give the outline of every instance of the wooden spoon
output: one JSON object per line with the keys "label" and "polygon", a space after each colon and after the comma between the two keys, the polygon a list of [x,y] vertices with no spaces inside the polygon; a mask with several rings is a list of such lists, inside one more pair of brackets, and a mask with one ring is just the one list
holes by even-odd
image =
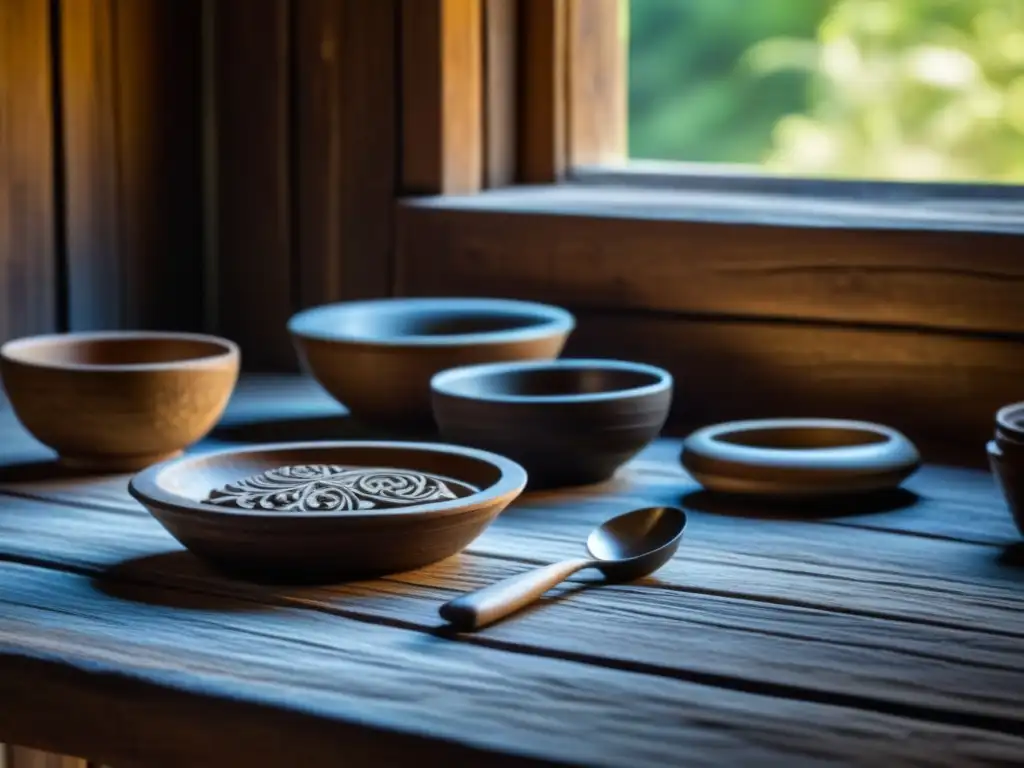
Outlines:
{"label": "wooden spoon", "polygon": [[587,541],[587,549],[591,557],[564,561],[519,574],[476,591],[451,600],[439,609],[441,617],[460,630],[475,630],[493,623],[521,609],[536,600],[545,592],[575,573],[587,568],[598,568],[608,582],[623,582],[635,580],[651,574],[668,562],[678,549],[686,521],[684,510],[673,507],[651,507],[636,510],[614,517],[592,531]]}

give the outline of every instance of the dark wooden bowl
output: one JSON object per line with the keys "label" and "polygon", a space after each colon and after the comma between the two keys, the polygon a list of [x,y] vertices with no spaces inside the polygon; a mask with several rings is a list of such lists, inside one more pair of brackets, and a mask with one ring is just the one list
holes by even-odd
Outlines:
{"label": "dark wooden bowl", "polygon": [[[508,459],[482,451],[430,443],[338,442],[278,444],[182,458],[151,467],[133,478],[128,489],[175,538],[195,554],[228,573],[264,581],[300,582],[325,581],[380,575],[419,568],[460,552],[522,491],[527,480],[524,469]],[[323,512],[268,511],[223,507],[204,501],[213,490],[280,467],[297,465],[338,465],[346,467],[384,467],[442,476],[480,490],[459,498],[388,509]]]}
{"label": "dark wooden bowl", "polygon": [[444,439],[500,453],[522,464],[528,472],[531,489],[594,483],[609,479],[619,467],[655,438],[666,422],[672,398],[673,382],[670,373],[652,366],[622,361],[565,359],[556,361],[498,364],[466,367],[439,373],[432,381],[433,412]]}
{"label": "dark wooden bowl", "polygon": [[288,326],[304,368],[358,419],[373,423],[402,426],[431,425],[430,378],[441,370],[472,364],[516,360],[550,359],[558,356],[574,326],[572,314],[556,307],[512,300],[456,298],[428,298],[420,299],[391,299],[334,304],[307,310],[292,317]]}
{"label": "dark wooden bowl", "polygon": [[813,498],[872,492],[895,488],[920,466],[921,460],[916,447],[901,433],[887,426],[859,421],[828,419],[768,419],[724,423],[697,430],[684,441],[681,456],[682,465],[706,490],[723,493],[786,498]]}
{"label": "dark wooden bowl", "polygon": [[56,451],[64,463],[90,470],[116,472],[133,471],[165,459],[205,436],[220,418],[236,383],[239,367],[239,350],[233,342],[217,337],[196,334],[151,332],[99,332],[39,336],[11,341],[0,347],[0,365],[4,385],[17,418],[38,440]]}

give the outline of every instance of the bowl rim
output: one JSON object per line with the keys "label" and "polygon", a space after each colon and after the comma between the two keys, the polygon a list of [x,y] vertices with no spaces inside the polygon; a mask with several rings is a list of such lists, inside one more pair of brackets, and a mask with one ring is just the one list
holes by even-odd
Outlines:
{"label": "bowl rim", "polygon": [[[569,334],[575,329],[575,318],[569,311],[553,305],[512,299],[453,297],[406,298],[400,297],[331,303],[305,309],[293,315],[288,321],[287,329],[296,338],[377,347],[420,347],[427,348],[451,346],[500,344],[512,341],[526,341],[544,338],[558,333]],[[539,322],[534,325],[504,330],[442,335],[407,335],[392,337],[377,337],[343,332],[324,332],[309,326],[315,319],[327,315],[338,315],[375,309],[387,310],[392,312],[433,310],[468,311],[515,311],[537,317]]]}
{"label": "bowl rim", "polygon": [[[804,418],[777,418],[742,420],[715,424],[696,430],[683,441],[681,457],[684,468],[690,471],[696,468],[695,462],[715,461],[723,468],[718,474],[730,474],[744,470],[776,474],[818,472],[841,473],[844,477],[879,474],[920,466],[921,458],[916,446],[900,430],[877,423],[846,419]],[[785,431],[789,430],[841,430],[866,433],[878,437],[877,441],[816,448],[798,448],[755,446],[728,441],[728,437],[763,431]]]}
{"label": "bowl rim", "polygon": [[1018,402],[1001,407],[997,412],[996,417],[996,423],[997,429],[1003,432],[1008,436],[1016,440],[1024,440],[1024,402]]}
{"label": "bowl rim", "polygon": [[[563,404],[600,402],[655,395],[672,389],[674,383],[672,375],[664,369],[649,364],[613,359],[589,358],[561,358],[557,359],[491,363],[463,366],[442,371],[434,375],[431,380],[431,392],[466,401],[517,404]],[[627,371],[651,375],[654,380],[649,384],[603,392],[551,395],[519,395],[497,394],[470,395],[452,388],[453,384],[478,377],[499,374],[544,370],[574,370],[591,369],[615,371]]]}
{"label": "bowl rim", "polygon": [[[167,331],[136,331],[93,331],[43,334],[14,339],[0,345],[0,359],[30,368],[69,371],[96,372],[125,372],[136,371],[149,372],[214,367],[226,362],[236,361],[241,357],[238,345],[229,339],[209,334]],[[169,340],[202,342],[219,346],[221,351],[205,355],[158,362],[140,363],[96,364],[52,361],[28,360],[17,354],[26,349],[52,345],[126,340]]]}
{"label": "bowl rim", "polygon": [[[514,498],[522,492],[527,482],[527,472],[521,465],[503,456],[475,448],[443,443],[392,441],[309,441],[265,444],[207,452],[191,453],[150,466],[132,477],[128,485],[129,494],[145,506],[153,506],[174,511],[185,511],[211,516],[289,520],[299,521],[341,519],[355,523],[388,518],[432,518],[449,516],[498,501],[508,496]],[[382,509],[369,512],[350,511],[336,512],[282,512],[238,509],[207,504],[165,490],[158,482],[162,474],[181,465],[221,456],[316,450],[330,451],[340,449],[369,450],[395,449],[455,455],[478,460],[496,467],[501,475],[496,482],[478,492],[452,500],[399,508]]]}

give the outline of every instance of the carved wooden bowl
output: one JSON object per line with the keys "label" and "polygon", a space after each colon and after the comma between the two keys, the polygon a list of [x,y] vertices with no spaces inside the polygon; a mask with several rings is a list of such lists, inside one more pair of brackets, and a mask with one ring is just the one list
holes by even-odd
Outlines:
{"label": "carved wooden bowl", "polygon": [[557,307],[512,300],[459,298],[408,298],[342,303],[306,310],[290,319],[289,328],[304,368],[357,418],[369,422],[403,426],[431,425],[430,380],[435,373],[453,367],[486,362],[557,358],[574,326],[573,315]]}
{"label": "carved wooden bowl", "polygon": [[820,419],[772,419],[733,422],[711,426],[694,432],[684,442],[681,458],[684,468],[707,490],[726,493],[789,498],[810,498],[893,489],[920,466],[920,456],[913,444],[901,433],[887,426],[857,421]]}
{"label": "carved wooden bowl", "polygon": [[217,337],[195,334],[151,332],[98,332],[40,336],[11,341],[0,347],[0,368],[5,388],[18,419],[39,441],[57,451],[63,463],[97,471],[133,471],[174,455],[206,435],[221,416],[237,380],[240,354],[235,343]]}
{"label": "carved wooden bowl", "polygon": [[522,491],[527,481],[524,469],[508,459],[479,450],[439,444],[388,442],[337,442],[277,444],[182,458],[151,467],[133,478],[128,489],[174,537],[193,553],[228,573],[264,581],[326,581],[379,575],[419,568],[460,552]]}
{"label": "carved wooden bowl", "polygon": [[610,478],[618,468],[658,436],[667,418],[672,400],[673,383],[671,374],[657,367],[624,361],[563,359],[555,361],[499,364],[466,367],[439,373],[432,381],[434,415],[444,439],[504,454],[523,465],[528,472],[531,489],[596,483]]}

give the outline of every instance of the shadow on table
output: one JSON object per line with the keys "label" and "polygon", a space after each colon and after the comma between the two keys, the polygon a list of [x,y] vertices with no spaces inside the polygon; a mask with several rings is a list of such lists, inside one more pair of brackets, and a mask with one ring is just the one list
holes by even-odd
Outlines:
{"label": "shadow on table", "polygon": [[[126,601],[149,605],[190,610],[211,610],[237,612],[267,612],[280,607],[283,596],[280,588],[235,580],[219,573],[185,550],[176,550],[127,560],[110,567],[92,581],[95,588],[107,596]],[[293,591],[286,596],[297,596]]]}
{"label": "shadow on table", "polygon": [[56,458],[17,463],[5,464],[0,465],[0,483],[28,483],[95,478],[101,476],[95,471],[69,467],[60,463]]}
{"label": "shadow on table", "polygon": [[212,431],[209,437],[217,441],[244,443],[299,442],[329,440],[418,440],[435,441],[439,438],[435,430],[429,427],[412,430],[384,429],[367,425],[346,415],[334,415],[280,420],[222,424]]}
{"label": "shadow on table", "polygon": [[779,520],[800,520],[848,517],[893,512],[911,507],[920,500],[918,494],[903,488],[867,494],[842,496],[829,499],[809,500],[790,500],[756,499],[698,490],[683,495],[680,502],[685,509],[725,516]]}
{"label": "shadow on table", "polygon": [[1024,569],[1024,542],[1018,542],[1004,548],[997,559],[998,564],[1005,567],[1020,569]]}

